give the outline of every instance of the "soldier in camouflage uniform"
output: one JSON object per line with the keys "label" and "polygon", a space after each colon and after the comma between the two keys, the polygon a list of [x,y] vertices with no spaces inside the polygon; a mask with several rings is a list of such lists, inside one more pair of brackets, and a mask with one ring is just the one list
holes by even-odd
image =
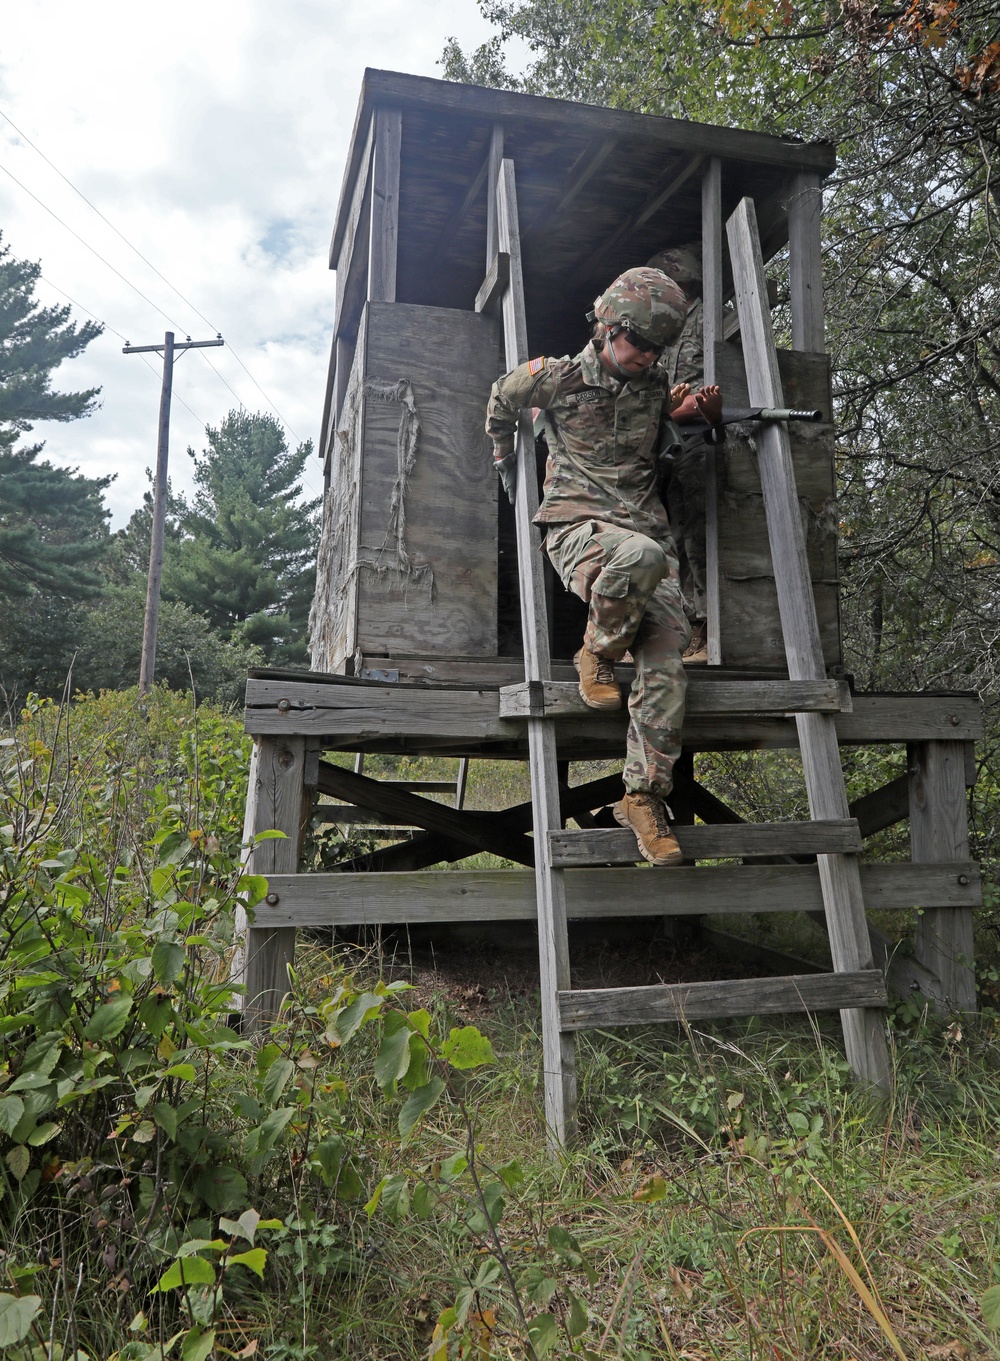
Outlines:
{"label": "soldier in camouflage uniform", "polygon": [[[706,530],[705,490],[705,443],[688,440],[670,463],[664,492],[673,536],[676,544],[686,612],[691,625],[691,640],[683,658],[687,665],[707,663]],[[686,314],[680,335],[665,351],[660,361],[670,387],[684,382],[697,390],[704,382],[702,271],[700,246],[693,244],[657,253],[647,264],[668,274],[679,285],[685,296]]]}
{"label": "soldier in camouflage uniform", "polygon": [[[642,268],[625,271],[595,303],[595,338],[574,358],[530,360],[497,381],[492,390],[486,422],[499,472],[513,501],[516,425],[521,408],[544,409],[549,454],[542,505],[535,518],[547,531],[545,550],[566,587],[590,605],[583,646],[575,658],[582,697],[592,707],[611,711],[621,707],[621,692],[614,679],[614,663],[630,650],[637,669],[630,696],[624,799],[614,812],[619,822],[634,829],[641,854],[655,865],[677,864],[682,855],[669,827],[664,799],[672,787],[672,768],[679,754],[686,685],[681,655],[689,636],[669,522],[657,490],[657,465],[672,411],[687,397],[687,388],[670,389],[657,357],[681,332],[687,305],[679,288],[660,271]],[[717,389],[706,389],[688,404],[694,414],[718,421],[722,405]]]}

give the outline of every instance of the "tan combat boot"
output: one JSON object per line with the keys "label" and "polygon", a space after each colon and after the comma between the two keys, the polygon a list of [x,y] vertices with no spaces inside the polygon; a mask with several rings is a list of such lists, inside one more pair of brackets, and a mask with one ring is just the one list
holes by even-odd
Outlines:
{"label": "tan combat boot", "polygon": [[574,664],[580,677],[579,692],[587,706],[606,711],[618,710],[621,706],[621,690],[614,678],[614,660],[595,654],[583,647],[574,657]]}
{"label": "tan combat boot", "polygon": [[682,658],[684,665],[705,665],[708,661],[707,638],[707,622],[703,620],[695,620],[692,624],[692,630],[691,637]]}
{"label": "tan combat boot", "polygon": [[653,794],[642,792],[626,792],[622,801],[613,807],[614,817],[619,824],[632,830],[635,835],[641,855],[654,866],[668,866],[678,864],[683,858],[683,853],[670,828],[664,801]]}

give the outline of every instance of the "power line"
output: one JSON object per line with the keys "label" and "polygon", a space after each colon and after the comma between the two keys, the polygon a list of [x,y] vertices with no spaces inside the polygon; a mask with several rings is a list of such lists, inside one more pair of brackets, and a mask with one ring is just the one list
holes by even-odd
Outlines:
{"label": "power line", "polygon": [[81,304],[70,295],[43,275],[39,274],[39,279],[64,297],[75,307],[82,311],[95,320],[104,328],[128,343],[127,337],[113,327],[96,314]]}
{"label": "power line", "polygon": [[[201,320],[205,321],[208,326],[218,334],[221,330],[216,326],[188,299],[184,293],[155,266],[113,222],[72,182],[69,178],[13,121],[3,110],[0,110],[0,117],[3,117],[6,121],[31,149],[35,151],[76,194],[94,211],[145,264],[180,298],[188,306],[192,309]],[[241,367],[267,402],[278,418],[287,429],[294,439],[300,443],[302,442],[300,437],[285,419],[266,392],[238,354],[230,344],[228,348]],[[164,313],[161,309],[157,308],[174,326],[179,325]],[[36,196],[32,194],[36,201],[42,203]],[[31,193],[30,189],[25,191]],[[53,210],[47,209],[50,213]],[[57,216],[53,212],[52,216]],[[61,218],[56,220],[61,222]],[[222,382],[227,382],[223,378]],[[12,180],[15,177],[11,175]],[[67,230],[73,230],[68,227]],[[229,391],[233,391],[231,387]],[[6,173],[10,174],[9,170]],[[41,206],[45,207],[44,203]],[[60,225],[67,225],[63,223]]]}
{"label": "power line", "polygon": [[219,328],[213,325],[201,312],[115,225],[27,136],[4,111],[0,109],[0,114],[15,131],[60,177],[139,257],[169,287],[214,331],[218,334]]}
{"label": "power line", "polygon": [[4,166],[0,164],[0,169],[74,237],[98,259],[110,269],[148,304],[152,307],[172,325],[177,325],[179,330],[184,330],[177,323],[137,287],[133,284],[114,266],[67,224],[36,195]]}

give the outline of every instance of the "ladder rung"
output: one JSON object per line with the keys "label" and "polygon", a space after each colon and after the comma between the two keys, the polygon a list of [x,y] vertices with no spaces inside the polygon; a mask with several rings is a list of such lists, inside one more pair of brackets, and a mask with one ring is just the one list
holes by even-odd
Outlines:
{"label": "ladder rung", "polygon": [[[695,860],[787,855],[858,853],[864,847],[856,819],[811,822],[676,825],[672,828],[686,859]],[[559,868],[635,863],[639,858],[635,837],[630,829],[555,830],[549,834],[553,866]]]}
{"label": "ladder rung", "polygon": [[888,998],[884,976],[879,969],[861,971],[804,975],[608,989],[561,991],[557,993],[561,1029],[569,1031],[591,1027],[610,1027],[687,1020],[702,1020],[743,1015],[879,1007],[887,1005]]}
{"label": "ladder rung", "polygon": [[[692,715],[729,714],[780,714],[800,712],[852,712],[851,695],[845,682],[834,680],[784,681],[750,680],[700,682],[690,678],[687,691],[686,713]],[[584,703],[574,682],[536,681],[501,687],[499,713],[501,719],[578,717],[599,714],[606,717],[608,712],[591,709]]]}

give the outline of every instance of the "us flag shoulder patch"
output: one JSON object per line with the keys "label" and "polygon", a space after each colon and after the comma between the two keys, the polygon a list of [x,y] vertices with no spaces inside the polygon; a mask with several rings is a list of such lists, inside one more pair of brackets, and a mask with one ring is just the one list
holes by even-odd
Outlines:
{"label": "us flag shoulder patch", "polygon": [[545,357],[541,357],[530,360],[528,363],[529,374],[533,376],[539,372],[544,368],[546,361]]}

